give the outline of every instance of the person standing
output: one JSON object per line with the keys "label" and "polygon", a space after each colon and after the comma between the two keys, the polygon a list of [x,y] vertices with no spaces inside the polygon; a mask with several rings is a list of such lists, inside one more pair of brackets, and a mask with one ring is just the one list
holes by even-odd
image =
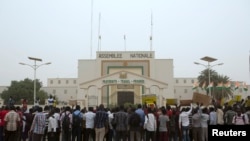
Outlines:
{"label": "person standing", "polygon": [[81,141],[82,139],[82,131],[83,127],[82,129],[83,123],[83,115],[80,110],[80,106],[78,105],[77,104],[75,110],[72,114],[72,118],[73,116],[72,121],[73,119],[72,124],[72,141],[76,141],[75,140],[76,137],[77,141]]}
{"label": "person standing", "polygon": [[103,141],[105,134],[105,126],[108,125],[108,113],[105,111],[104,106],[103,104],[100,104],[97,110],[96,115],[96,116],[94,124],[96,137],[95,136],[96,141]]}
{"label": "person standing", "polygon": [[17,140],[18,134],[17,136],[20,121],[20,117],[18,113],[15,111],[15,107],[14,106],[10,106],[10,110],[6,115],[4,119],[6,125],[5,134],[5,141],[12,141]]}
{"label": "person standing", "polygon": [[194,113],[192,117],[192,128],[193,140],[196,141],[201,141],[202,139],[201,134],[202,134],[201,130],[202,132],[201,127],[201,114],[199,110],[200,107],[198,105],[198,107],[194,109]]}
{"label": "person standing", "polygon": [[131,111],[132,112],[128,119],[129,127],[129,131],[130,141],[134,141],[135,138],[135,141],[139,141],[141,140],[140,131],[140,126],[141,120],[140,115],[135,112],[135,108],[133,107],[132,106]]}
{"label": "person standing", "polygon": [[60,119],[60,109],[56,107],[55,110],[55,112],[53,116],[54,116],[57,121],[57,125],[55,137],[55,141],[60,141],[61,126]]}
{"label": "person standing", "polygon": [[217,125],[224,125],[224,113],[221,106],[219,104],[216,111],[217,117]]}
{"label": "person standing", "polygon": [[[160,114],[158,119],[159,123],[159,137],[160,135],[159,140],[162,141],[168,141],[168,134],[169,120],[169,116],[168,117],[167,112],[165,108],[163,107],[159,110],[161,110],[161,114]],[[172,112],[170,115],[171,116],[172,116]]]}
{"label": "person standing", "polygon": [[66,108],[65,106],[65,110],[62,114],[60,118],[61,125],[62,129],[62,141],[71,141],[72,124],[72,118],[71,109],[68,105]]}
{"label": "person standing", "polygon": [[58,122],[54,115],[54,110],[51,110],[49,113],[48,118],[49,116],[48,121],[48,131],[47,129],[48,133],[47,131],[48,141],[55,141],[56,139],[56,131]]}
{"label": "person standing", "polygon": [[93,111],[93,107],[89,107],[88,110],[88,112],[83,115],[83,120],[87,121],[85,123],[86,127],[85,132],[85,141],[89,141],[89,137],[90,138],[94,141],[95,141],[95,135],[94,124],[94,120],[96,115]]}
{"label": "person standing", "polygon": [[209,125],[217,125],[217,113],[215,112],[215,108],[214,107],[210,107],[209,110],[210,111],[209,116]]}
{"label": "person standing", "polygon": [[185,111],[185,109],[183,109],[179,116],[179,128],[182,132],[182,135],[183,141],[190,141],[189,132],[189,123],[190,125],[189,117],[190,113],[191,115],[192,109],[192,104],[191,102],[189,111]]}
{"label": "person standing", "polygon": [[242,113],[242,109],[241,108],[237,108],[236,111],[237,114],[233,117],[233,122],[232,120],[233,125],[244,125],[248,124],[248,121],[245,114]]}
{"label": "person standing", "polygon": [[227,108],[227,112],[226,110],[224,116],[225,124],[228,125],[232,125],[232,123],[234,115],[236,115],[236,112],[232,110],[232,106],[228,106]]}
{"label": "person standing", "polygon": [[140,130],[139,134],[140,133],[139,135],[141,139],[142,140],[144,136],[144,128],[145,114],[143,108],[142,110],[142,105],[140,104],[139,103],[135,112],[136,113],[140,116],[141,120],[140,123],[140,127],[139,132]]}
{"label": "person standing", "polygon": [[127,139],[128,119],[128,114],[125,112],[124,107],[123,105],[120,105],[119,110],[115,115],[114,119],[116,124],[116,141],[120,141],[121,140],[126,141]]}
{"label": "person standing", "polygon": [[12,96],[10,96],[8,100],[7,105],[10,109],[11,106],[14,106],[15,101],[14,100]]}
{"label": "person standing", "polygon": [[38,107],[37,112],[34,117],[29,133],[32,134],[32,141],[41,141],[43,137],[45,128],[46,117],[44,113],[43,114],[43,110],[42,107]]}
{"label": "person standing", "polygon": [[201,120],[201,126],[202,134],[201,132],[202,140],[203,141],[208,141],[208,121],[209,119],[208,110],[206,107],[202,109]]}
{"label": "person standing", "polygon": [[9,107],[7,106],[3,106],[1,111],[0,114],[0,141],[4,141],[4,129],[5,121],[4,120],[5,116],[9,111]]}
{"label": "person standing", "polygon": [[156,118],[153,112],[154,112],[153,109],[149,108],[148,109],[148,114],[146,114],[145,119],[144,125],[144,129],[146,129],[146,141],[155,141],[156,139],[155,135],[156,133],[157,124],[156,122]]}

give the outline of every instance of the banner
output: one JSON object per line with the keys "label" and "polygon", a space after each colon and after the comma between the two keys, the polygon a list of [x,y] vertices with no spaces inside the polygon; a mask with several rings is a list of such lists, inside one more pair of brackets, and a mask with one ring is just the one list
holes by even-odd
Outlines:
{"label": "banner", "polygon": [[197,103],[197,102],[201,104],[201,103],[205,106],[206,106],[210,105],[211,99],[211,97],[204,94],[199,94],[201,93],[194,92],[193,95],[193,100],[192,98],[193,103]]}
{"label": "banner", "polygon": [[234,101],[240,102],[242,98],[241,95],[234,95]]}
{"label": "banner", "polygon": [[151,104],[156,102],[156,95],[152,94],[153,95],[142,95],[142,102],[143,104],[148,103],[146,104]]}
{"label": "banner", "polygon": [[246,102],[245,106],[250,106],[250,100],[249,98]]}
{"label": "banner", "polygon": [[190,106],[190,104],[194,101],[190,100],[180,100],[180,106]]}
{"label": "banner", "polygon": [[166,104],[170,105],[174,105],[177,104],[177,99],[166,99]]}

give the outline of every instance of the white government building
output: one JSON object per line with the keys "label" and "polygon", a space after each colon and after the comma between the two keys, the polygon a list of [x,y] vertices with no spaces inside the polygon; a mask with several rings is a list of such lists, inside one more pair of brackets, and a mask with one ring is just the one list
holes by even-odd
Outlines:
{"label": "white government building", "polygon": [[[158,106],[162,106],[166,104],[166,99],[177,99],[177,103],[180,100],[188,100],[192,99],[193,93],[193,84],[198,81],[197,78],[174,78],[173,63],[173,59],[155,59],[155,51],[96,51],[96,59],[88,59],[78,60],[78,78],[48,78],[47,82],[47,86],[42,88],[44,90],[49,94],[54,95],[59,98],[59,104],[78,104],[83,107],[96,106],[102,103],[106,106],[123,104],[127,102],[136,104],[141,103],[142,95],[152,94],[156,94],[157,98],[156,102]],[[238,92],[242,94],[242,97],[247,97],[248,93],[243,91],[241,87]],[[196,89],[197,92],[206,94],[206,92],[200,89]]]}

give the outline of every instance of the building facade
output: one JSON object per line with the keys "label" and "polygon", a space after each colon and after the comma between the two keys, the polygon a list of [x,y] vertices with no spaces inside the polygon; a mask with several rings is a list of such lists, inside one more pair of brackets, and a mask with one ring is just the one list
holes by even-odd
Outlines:
{"label": "building facade", "polygon": [[[102,103],[106,106],[113,106],[126,103],[133,103],[135,104],[142,103],[142,97],[146,95],[152,94],[156,96],[156,100],[155,101],[158,106],[162,106],[166,104],[168,99],[176,99],[178,104],[180,100],[191,100],[194,92],[206,94],[205,90],[201,88],[193,89],[193,84],[198,81],[197,78],[174,78],[173,63],[173,59],[155,59],[155,51],[97,51],[95,59],[82,59],[78,60],[78,66],[77,78],[47,78],[47,86],[42,88],[42,90],[46,91],[49,95],[56,96],[60,105],[66,105],[68,104],[73,105],[78,104],[84,107],[94,107]],[[249,95],[249,91],[244,91],[243,82],[240,82],[240,86],[235,93],[245,99]],[[1,87],[2,92],[7,87]]]}
{"label": "building facade", "polygon": [[[156,94],[156,102],[158,106],[162,106],[166,104],[168,99],[176,99],[178,104],[180,100],[191,100],[194,92],[206,94],[206,90],[199,88],[193,89],[193,84],[198,81],[197,78],[174,78],[173,65],[173,59],[155,59],[155,51],[100,51],[96,53],[96,59],[90,59],[78,60],[78,78],[61,78],[63,79],[55,78],[49,78],[47,87],[43,89],[53,95],[57,95],[58,98],[65,103],[81,104],[83,107],[96,106],[102,103],[107,106],[129,103],[142,103],[142,96],[149,94]],[[241,94],[243,99],[248,96],[248,92],[243,90],[243,86],[235,93]]]}

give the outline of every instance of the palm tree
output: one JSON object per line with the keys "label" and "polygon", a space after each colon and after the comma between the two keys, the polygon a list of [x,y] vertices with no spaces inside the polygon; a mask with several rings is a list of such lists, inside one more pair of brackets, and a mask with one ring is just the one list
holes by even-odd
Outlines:
{"label": "palm tree", "polygon": [[[204,83],[205,84],[205,88],[208,88],[209,84],[209,70],[210,70],[210,82],[214,82],[214,78],[218,75],[217,72],[216,72],[213,70],[209,69],[206,69],[202,71],[198,77],[199,87],[203,87]],[[209,93],[209,89],[206,89],[207,96]]]}
{"label": "palm tree", "polygon": [[[212,97],[217,100],[220,101],[224,98],[228,98],[232,97],[233,93],[233,90],[230,84],[230,78],[226,76],[220,75],[215,71],[210,69],[206,69],[202,71],[198,77],[199,85],[201,88],[205,82],[206,91],[208,95],[209,91],[209,88],[208,90],[209,84],[209,72],[207,71],[210,71],[210,82],[213,82],[213,86],[210,88]],[[226,84],[228,85],[225,85]]]}

